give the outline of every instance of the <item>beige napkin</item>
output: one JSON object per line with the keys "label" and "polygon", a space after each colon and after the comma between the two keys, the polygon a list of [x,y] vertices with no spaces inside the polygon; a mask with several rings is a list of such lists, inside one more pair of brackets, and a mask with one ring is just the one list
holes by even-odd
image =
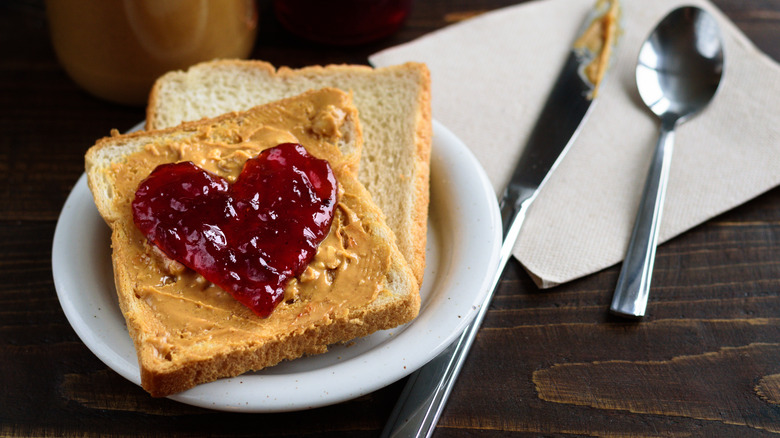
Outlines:
{"label": "beige napkin", "polygon": [[[622,33],[612,67],[590,117],[565,159],[547,182],[529,212],[513,253],[542,287],[549,287],[593,273],[622,261],[625,254],[649,164],[658,135],[658,122],[640,102],[635,86],[634,69],[640,44],[660,20],[675,7],[690,4],[700,6],[717,16],[724,37],[726,65],[722,85],[710,107],[678,128],[660,236],[661,243],[780,184],[780,67],[762,53],[711,3],[699,0],[622,1]],[[433,117],[454,132],[470,148],[488,174],[497,193],[501,193],[568,50],[594,0],[539,0],[483,14],[370,57],[371,64],[382,66],[408,61],[426,62],[432,72]]]}

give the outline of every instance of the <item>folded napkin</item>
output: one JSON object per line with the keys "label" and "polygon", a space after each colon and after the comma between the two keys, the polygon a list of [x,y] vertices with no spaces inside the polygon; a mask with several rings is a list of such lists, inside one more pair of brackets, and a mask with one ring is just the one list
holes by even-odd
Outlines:
{"label": "folded napkin", "polygon": [[[640,101],[635,84],[635,65],[640,45],[657,23],[670,11],[684,4],[700,6],[713,14],[719,22],[724,39],[725,67],[721,88],[709,108],[678,128],[659,240],[663,242],[780,184],[780,67],[760,51],[710,2],[699,0],[660,0],[648,2],[622,1],[622,31],[612,64],[590,117],[569,152],[543,188],[530,210],[513,253],[541,287],[549,287],[593,273],[620,262],[624,258],[660,125]],[[432,73],[433,117],[454,132],[470,148],[488,174],[497,194],[501,193],[569,49],[594,1],[586,0],[539,0],[489,12],[369,57],[376,67],[410,61],[426,62]]]}

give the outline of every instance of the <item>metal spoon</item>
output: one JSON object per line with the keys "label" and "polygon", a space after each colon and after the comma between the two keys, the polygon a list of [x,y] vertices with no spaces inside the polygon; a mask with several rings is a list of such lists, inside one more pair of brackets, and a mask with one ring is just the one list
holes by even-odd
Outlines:
{"label": "metal spoon", "polygon": [[672,154],[675,127],[708,105],[715,93],[721,80],[723,69],[723,52],[721,36],[715,19],[704,10],[693,7],[682,7],[671,12],[661,21],[640,49],[636,71],[637,86],[640,96],[649,109],[660,118],[660,134],[655,152],[649,171],[625,261],[622,267],[610,310],[617,315],[638,318],[645,314],[655,256],[659,227]]}

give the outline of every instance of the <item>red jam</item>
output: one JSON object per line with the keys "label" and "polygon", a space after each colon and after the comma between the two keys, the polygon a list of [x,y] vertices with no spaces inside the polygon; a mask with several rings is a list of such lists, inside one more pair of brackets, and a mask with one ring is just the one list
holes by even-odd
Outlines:
{"label": "red jam", "polygon": [[257,157],[248,160],[235,183],[205,171],[191,162],[184,162],[160,165],[139,185],[132,206],[134,222],[147,238],[168,256],[199,273],[209,281],[222,288],[261,317],[267,317],[282,299],[287,281],[301,274],[315,255],[317,247],[329,232],[337,201],[337,182],[328,162],[311,156],[300,144],[286,143],[264,151]]}

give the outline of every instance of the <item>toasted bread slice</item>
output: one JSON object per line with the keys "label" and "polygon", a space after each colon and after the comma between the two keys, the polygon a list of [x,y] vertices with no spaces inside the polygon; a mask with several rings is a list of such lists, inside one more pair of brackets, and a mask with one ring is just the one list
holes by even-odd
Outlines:
{"label": "toasted bread slice", "polygon": [[398,238],[398,245],[421,284],[424,272],[429,194],[429,169],[432,134],[430,100],[430,76],[425,64],[413,63],[375,69],[365,66],[349,65],[315,66],[298,69],[282,67],[277,70],[270,64],[259,61],[222,60],[199,64],[186,71],[171,72],[161,77],[153,87],[147,111],[147,130],[174,126],[182,122],[216,116],[229,111],[244,110],[254,106],[298,94],[310,89],[333,87],[352,92],[363,130],[364,144],[360,162],[359,178],[384,213],[388,224]]}
{"label": "toasted bread slice", "polygon": [[[142,385],[152,396],[166,396],[206,382],[272,366],[283,360],[326,351],[328,345],[404,324],[415,317],[420,307],[419,287],[411,270],[397,247],[395,237],[352,168],[361,139],[357,113],[347,94],[335,89],[322,89],[258,107],[168,129],[113,136],[99,140],[86,154],[87,181],[101,215],[112,229],[112,258],[119,303],[138,354]],[[331,229],[305,273],[287,283],[283,302],[266,318],[260,317],[202,277],[165,256],[151,244],[133,223],[131,205],[137,186],[159,164],[186,160],[233,181],[245,161],[260,151],[284,142],[301,143],[309,153],[330,163],[339,184],[339,200]]]}

